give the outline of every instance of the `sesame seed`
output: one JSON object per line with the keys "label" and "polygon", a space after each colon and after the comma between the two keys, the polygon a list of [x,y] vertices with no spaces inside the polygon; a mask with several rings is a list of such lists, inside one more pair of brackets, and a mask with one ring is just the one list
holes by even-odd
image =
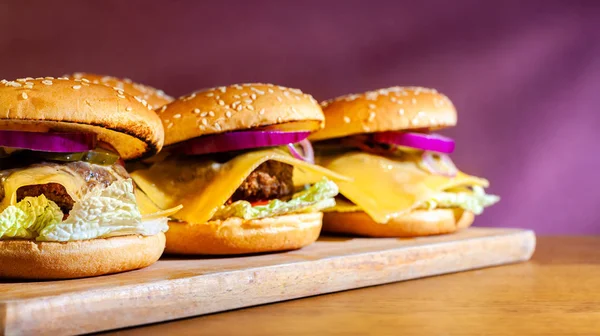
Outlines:
{"label": "sesame seed", "polygon": [[126,109],[126,111],[132,111],[132,107],[128,106]]}
{"label": "sesame seed", "polygon": [[372,112],[369,114],[369,118],[368,119],[370,122],[373,121],[376,115],[375,112]]}
{"label": "sesame seed", "polygon": [[233,88],[240,90],[241,90],[244,88],[240,85],[236,84],[232,86],[235,87]]}
{"label": "sesame seed", "polygon": [[294,109],[296,108],[292,106],[291,109],[292,112],[297,114],[298,113],[296,109]]}
{"label": "sesame seed", "polygon": [[81,79],[74,79],[75,82],[81,82]]}
{"label": "sesame seed", "polygon": [[173,123],[169,123],[167,126],[168,129],[172,128],[174,124]]}
{"label": "sesame seed", "polygon": [[48,86],[53,84],[54,83],[50,80],[44,80],[41,82],[45,85],[49,85]]}
{"label": "sesame seed", "polygon": [[413,105],[416,105],[417,101],[416,98],[412,98],[411,101]]}
{"label": "sesame seed", "polygon": [[193,113],[198,114],[201,112],[200,109],[196,108],[193,110]]}
{"label": "sesame seed", "polygon": [[277,100],[280,102],[282,102],[283,101],[281,97],[279,96],[277,96]]}
{"label": "sesame seed", "polygon": [[218,103],[219,105],[224,106],[225,104],[226,103],[222,100],[219,100]]}
{"label": "sesame seed", "polygon": [[22,93],[21,95],[23,99],[28,99],[28,97],[27,93],[23,92]]}
{"label": "sesame seed", "polygon": [[399,115],[404,115],[404,111],[405,113],[404,109],[399,109]]}
{"label": "sesame seed", "polygon": [[24,78],[20,78],[15,81],[19,82],[23,83],[26,82],[26,79]]}
{"label": "sesame seed", "polygon": [[254,93],[252,94],[250,95],[252,96],[250,96],[252,100],[256,100],[257,99],[257,95]]}
{"label": "sesame seed", "polygon": [[296,101],[297,100],[301,100],[301,97],[299,96],[295,96]]}
{"label": "sesame seed", "polygon": [[283,92],[284,96],[289,97],[290,95],[291,94],[287,91],[285,91]]}
{"label": "sesame seed", "polygon": [[86,83],[89,83],[90,81],[88,79],[84,78],[82,78],[82,81]]}
{"label": "sesame seed", "polygon": [[48,77],[50,76],[46,77],[45,78],[45,79],[50,80],[54,80],[54,77]]}
{"label": "sesame seed", "polygon": [[208,126],[208,122],[207,119],[203,118],[202,120],[202,124],[206,126],[207,124]]}
{"label": "sesame seed", "polygon": [[264,95],[265,93],[265,92],[256,88],[253,87],[250,89],[260,95]]}
{"label": "sesame seed", "polygon": [[211,97],[215,94],[211,92],[210,92],[206,94],[207,97]]}
{"label": "sesame seed", "polygon": [[251,105],[249,105],[245,107],[248,108],[246,109],[253,111],[254,111],[254,107]]}
{"label": "sesame seed", "polygon": [[368,132],[369,130],[370,132],[370,127],[365,125],[363,125],[363,130]]}
{"label": "sesame seed", "polygon": [[259,112],[260,115],[264,115],[265,111],[264,107],[263,110],[262,108]]}
{"label": "sesame seed", "polygon": [[216,100],[220,100],[220,96],[218,95],[216,95],[215,98]]}
{"label": "sesame seed", "polygon": [[274,93],[274,90],[270,88],[269,88],[266,90],[270,93]]}
{"label": "sesame seed", "polygon": [[70,78],[66,77],[59,77],[56,79],[61,80],[67,80]]}
{"label": "sesame seed", "polygon": [[241,104],[241,101],[234,101],[231,105],[233,109],[234,107],[234,110],[237,106],[237,105]]}
{"label": "sesame seed", "polygon": [[72,86],[73,89],[77,90],[81,89],[81,85],[76,85]]}
{"label": "sesame seed", "polygon": [[396,97],[390,97],[390,101],[392,102],[396,102],[397,101]]}
{"label": "sesame seed", "polygon": [[198,127],[202,130],[205,130],[207,128],[203,125],[201,125]]}
{"label": "sesame seed", "polygon": [[375,109],[376,107],[376,105],[374,104],[370,104],[368,105],[369,109]]}
{"label": "sesame seed", "polygon": [[248,104],[252,104],[253,101],[250,99],[245,99],[244,102]]}
{"label": "sesame seed", "polygon": [[282,118],[280,117],[278,117],[277,120],[278,123],[281,123],[282,122]]}
{"label": "sesame seed", "polygon": [[214,117],[215,115],[215,113],[213,111],[209,111],[208,114],[210,117]]}
{"label": "sesame seed", "polygon": [[202,117],[206,117],[208,114],[208,112],[203,112],[199,115]]}
{"label": "sesame seed", "polygon": [[230,111],[227,111],[225,114],[227,118],[230,118],[232,115]]}
{"label": "sesame seed", "polygon": [[236,109],[237,111],[241,111],[243,107],[241,104],[239,105],[238,105]]}
{"label": "sesame seed", "polygon": [[124,98],[122,99],[126,98],[126,96],[121,94],[118,94],[116,95],[120,98]]}
{"label": "sesame seed", "polygon": [[343,119],[345,123],[350,123],[351,121],[351,120],[348,116],[344,116]]}
{"label": "sesame seed", "polygon": [[45,78],[43,77],[38,77],[34,79],[38,80],[42,80]]}
{"label": "sesame seed", "polygon": [[8,82],[4,84],[7,86],[18,87],[22,87],[22,85],[20,83],[12,81],[8,81]]}
{"label": "sesame seed", "polygon": [[236,99],[240,99],[241,98],[240,95],[236,95],[238,94],[232,96],[234,97],[232,98]]}
{"label": "sesame seed", "polygon": [[7,83],[7,80],[6,79],[2,79],[0,82],[0,83],[5,84]]}
{"label": "sesame seed", "polygon": [[242,92],[244,93],[241,93],[242,98],[243,97],[248,96],[248,93],[246,92]]}
{"label": "sesame seed", "polygon": [[177,119],[180,118],[181,118],[181,114],[176,114],[172,116],[174,117],[173,118]]}
{"label": "sesame seed", "polygon": [[222,93],[225,93],[226,91],[226,87],[222,86],[218,88]]}
{"label": "sesame seed", "polygon": [[221,126],[217,123],[215,123],[214,126],[217,130],[221,130]]}
{"label": "sesame seed", "polygon": [[160,111],[163,112],[166,110],[167,106],[168,105],[163,105]]}

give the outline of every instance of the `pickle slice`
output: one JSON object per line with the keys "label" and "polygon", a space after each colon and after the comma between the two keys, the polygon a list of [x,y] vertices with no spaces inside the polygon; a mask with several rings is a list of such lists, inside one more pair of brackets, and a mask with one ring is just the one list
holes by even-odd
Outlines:
{"label": "pickle slice", "polygon": [[101,148],[96,149],[84,152],[70,153],[62,153],[40,152],[39,156],[47,160],[67,162],[80,161],[88,162],[93,164],[104,165],[112,165],[119,160],[119,156],[116,154]]}

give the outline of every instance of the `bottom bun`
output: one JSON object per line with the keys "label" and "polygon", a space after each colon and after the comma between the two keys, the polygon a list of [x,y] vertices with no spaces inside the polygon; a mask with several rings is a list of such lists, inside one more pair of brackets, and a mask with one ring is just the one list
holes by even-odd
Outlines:
{"label": "bottom bun", "polygon": [[308,245],[316,241],[320,233],[322,225],[322,212],[289,215],[253,220],[244,220],[240,218],[230,218],[226,220],[213,221],[203,224],[191,224],[183,222],[169,222],[169,229],[166,234],[167,240],[165,252],[177,254],[202,254],[217,255],[240,254],[280,251],[297,249]]}
{"label": "bottom bun", "polygon": [[364,212],[329,212],[325,213],[323,221],[323,231],[325,232],[349,234],[372,237],[412,237],[433,235],[451,233],[463,228],[469,227],[474,222],[474,214],[470,212],[459,209],[436,209],[432,210],[415,210],[404,216],[392,219],[385,224],[381,224],[374,221]]}
{"label": "bottom bun", "polygon": [[140,236],[134,235],[69,242],[39,242],[28,240],[8,240],[0,241],[0,277],[5,278],[34,279],[64,279],[88,277],[121,272],[145,267],[154,263],[160,258],[165,246],[165,236],[162,232],[153,236]]}

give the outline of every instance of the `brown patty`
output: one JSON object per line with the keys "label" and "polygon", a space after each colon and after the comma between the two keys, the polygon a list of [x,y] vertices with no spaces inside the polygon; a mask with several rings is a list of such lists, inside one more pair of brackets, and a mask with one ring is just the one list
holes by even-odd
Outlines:
{"label": "brown patty", "polygon": [[254,202],[275,199],[286,199],[293,194],[294,190],[292,177],[293,175],[293,166],[276,161],[266,161],[255,169],[238,188],[227,203],[234,202],[238,200],[245,200],[250,202]]}
{"label": "brown patty", "polygon": [[[73,162],[65,164],[49,163],[41,163],[35,165],[44,165],[68,167],[72,171],[81,176],[87,183],[86,187],[88,190],[98,185],[106,187],[116,180],[128,178],[128,174],[122,166],[118,164],[110,166],[103,166],[91,164],[84,162]],[[55,202],[66,215],[73,208],[74,201],[63,186],[57,183],[49,183],[47,184],[21,186],[17,191],[17,202],[28,196],[35,197],[43,194],[49,199]],[[2,185],[0,196],[4,197],[4,189]],[[116,172],[116,176],[110,172]]]}

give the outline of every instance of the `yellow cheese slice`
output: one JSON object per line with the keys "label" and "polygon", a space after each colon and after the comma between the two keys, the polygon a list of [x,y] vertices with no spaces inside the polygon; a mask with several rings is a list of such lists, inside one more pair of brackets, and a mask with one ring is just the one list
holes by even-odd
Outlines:
{"label": "yellow cheese slice", "polygon": [[16,204],[16,193],[19,188],[23,186],[44,184],[51,183],[57,183],[62,185],[74,201],[79,201],[81,197],[81,192],[86,188],[86,182],[81,176],[66,166],[40,166],[16,170],[9,174],[4,180],[3,184],[5,195],[0,204],[0,211],[2,211],[10,205]]}
{"label": "yellow cheese slice", "polygon": [[397,158],[384,157],[362,152],[353,152],[321,158],[318,162],[328,169],[354,179],[354,182],[338,181],[340,193],[362,209],[374,220],[379,223],[386,223],[392,218],[403,215],[420,205],[420,203],[431,198],[435,193],[460,186],[472,186],[476,185],[485,187],[489,184],[487,180],[465,174],[460,172],[454,177],[434,175],[420,168],[417,160],[409,160]]}
{"label": "yellow cheese slice", "polygon": [[159,208],[166,209],[182,204],[184,208],[171,217],[190,223],[207,223],[219,207],[223,205],[250,174],[254,170],[261,164],[269,160],[279,161],[294,166],[295,182],[312,183],[316,182],[325,176],[337,181],[350,179],[323,168],[294,158],[284,151],[279,149],[266,149],[242,154],[225,163],[221,164],[210,160],[200,160],[196,157],[168,158],[161,162],[156,163],[148,169],[135,171],[131,175],[138,186]]}

